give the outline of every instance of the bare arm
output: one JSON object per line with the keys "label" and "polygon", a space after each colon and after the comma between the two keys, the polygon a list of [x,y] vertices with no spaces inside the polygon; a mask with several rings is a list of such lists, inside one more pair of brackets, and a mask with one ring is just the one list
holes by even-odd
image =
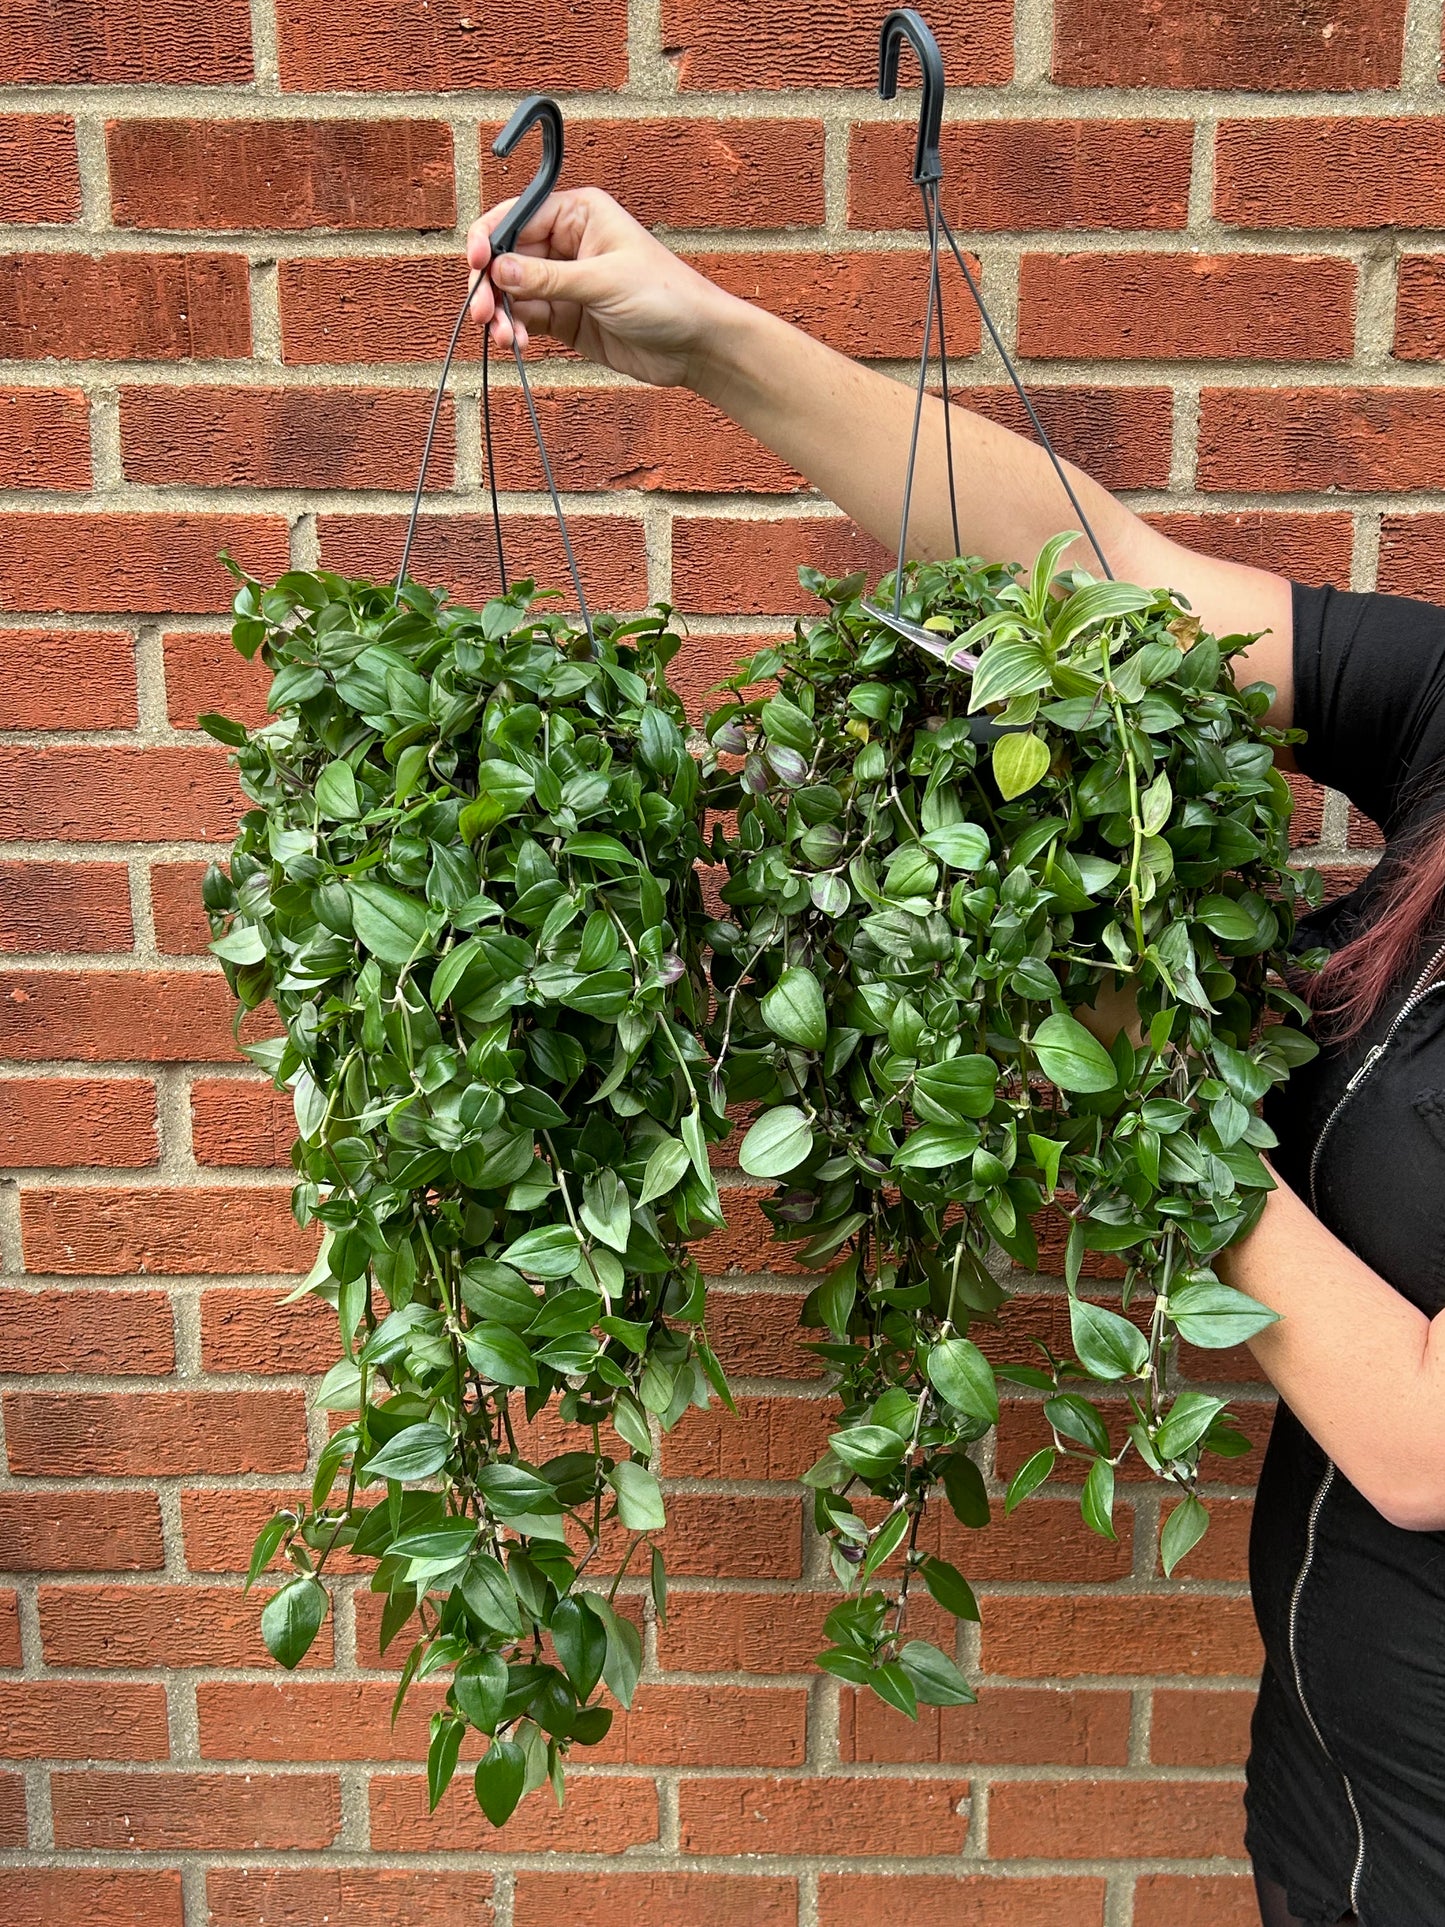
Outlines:
{"label": "bare arm", "polygon": [[1393,1524],[1411,1530],[1445,1531],[1445,1313],[1430,1320],[1334,1237],[1290,1188],[1280,1181],[1253,1233],[1215,1261],[1225,1280],[1282,1316],[1250,1342],[1255,1357],[1302,1423],[1353,1484]]}
{"label": "bare arm", "polygon": [[[528,329],[551,333],[589,358],[647,382],[689,386],[758,438],[886,546],[896,544],[913,407],[913,394],[899,382],[850,360],[761,309],[726,293],[682,263],[602,192],[584,188],[552,197],[524,231],[519,252],[492,263],[488,236],[508,203],[476,222],[469,239],[468,260],[511,297],[522,338]],[[1070,468],[1071,479],[1116,577],[1182,592],[1208,628],[1219,634],[1267,630],[1249,653],[1247,676],[1272,682],[1280,694],[1272,720],[1287,724],[1292,706],[1290,588],[1279,575],[1199,555],[1153,529],[1081,471]],[[1046,454],[1031,441],[956,405],[951,423],[963,547],[990,560],[1030,563],[1046,541],[1077,520]],[[908,548],[914,556],[932,559],[952,554],[942,403],[932,397],[925,405]],[[505,343],[512,330],[485,277],[479,284],[473,312]],[[1066,564],[1099,570],[1092,548],[1082,539],[1065,558]]]}

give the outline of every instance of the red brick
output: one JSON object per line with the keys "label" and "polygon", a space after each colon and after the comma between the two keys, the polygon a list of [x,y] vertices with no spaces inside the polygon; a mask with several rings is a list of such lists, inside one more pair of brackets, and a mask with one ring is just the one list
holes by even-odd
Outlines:
{"label": "red brick", "polygon": [[1014,1878],[984,1875],[868,1876],[824,1873],[819,1884],[818,1927],[878,1927],[879,1922],[907,1921],[911,1927],[984,1927],[1102,1927],[1106,1890],[1103,1880],[1088,1878]]}
{"label": "red brick", "polygon": [[22,1197],[21,1221],[27,1269],[38,1272],[122,1275],[137,1272],[163,1275],[237,1273],[291,1273],[309,1268],[317,1240],[315,1228],[299,1228],[289,1210],[289,1192],[278,1188],[202,1188],[160,1187],[117,1189],[89,1188],[29,1190]]}
{"label": "red brick", "polygon": [[[940,148],[944,171],[941,199],[945,217],[957,228],[973,232],[1092,229],[1175,230],[1186,225],[1194,130],[1190,121],[1036,120],[956,122],[944,128]],[[926,226],[921,198],[910,184],[916,130],[900,123],[861,123],[852,128],[849,155],[849,222],[854,228],[888,230]]]}
{"label": "red brick", "polygon": [[[603,185],[643,225],[687,229],[782,229],[820,225],[824,218],[823,125],[816,119],[701,118],[678,116],[644,120],[572,120],[567,127],[567,181]],[[490,146],[499,128],[493,124],[479,130],[483,206],[519,192],[532,173],[534,157],[527,143],[504,161],[493,157]]]}
{"label": "red brick", "polygon": [[1016,1597],[984,1609],[982,1659],[984,1671],[1023,1678],[1176,1674],[1193,1677],[1255,1675],[1259,1668],[1260,1648],[1250,1603],[1246,1598],[1176,1593],[1060,1597]]}
{"label": "red brick", "polygon": [[756,1376],[795,1379],[817,1379],[823,1371],[817,1358],[803,1349],[810,1337],[797,1323],[803,1300],[798,1293],[742,1292],[715,1289],[709,1295],[709,1334],[726,1371],[738,1376]]}
{"label": "red brick", "polygon": [[334,1842],[341,1826],[340,1789],[334,1777],[318,1775],[259,1776],[170,1772],[144,1774],[98,1771],[54,1773],[51,1794],[56,1846],[93,1851],[137,1850],[150,1852],[284,1850],[289,1852],[324,1849]]}
{"label": "red brick", "polygon": [[834,1401],[739,1396],[735,1418],[718,1404],[706,1412],[692,1410],[664,1440],[660,1462],[661,1473],[669,1477],[797,1480],[821,1455],[837,1415]]}
{"label": "red brick", "polygon": [[704,1854],[913,1855],[958,1853],[968,1830],[969,1783],[963,1780],[862,1778],[838,1775],[811,1779],[751,1778],[683,1779],[678,1786],[680,1844],[683,1852]]}
{"label": "red brick", "polygon": [[1116,1504],[1114,1518],[1117,1541],[1109,1541],[1087,1531],[1074,1501],[1036,1498],[1007,1518],[997,1506],[990,1526],[982,1532],[965,1528],[942,1505],[930,1508],[938,1535],[937,1549],[975,1580],[1006,1584],[1035,1581],[1099,1583],[1128,1575],[1132,1561],[1133,1508],[1125,1503]]}
{"label": "red brick", "polygon": [[220,973],[197,973],[11,970],[0,973],[0,1055],[27,1061],[41,1059],[129,1062],[233,1061],[237,1056],[228,1034],[232,1000]]}
{"label": "red brick", "polygon": [[[62,114],[0,115],[0,220],[13,224],[69,222],[77,219],[82,209],[74,121]],[[0,25],[0,48],[5,29]]]}
{"label": "red brick", "polygon": [[247,263],[238,255],[114,253],[99,257],[76,253],[0,255],[0,357],[179,362],[187,358],[245,358],[251,346]]}
{"label": "red brick", "polygon": [[74,631],[0,630],[0,674],[5,690],[5,728],[32,730],[83,730],[133,727],[137,719],[134,638],[126,632],[99,630]]}
{"label": "red brick", "polygon": [[24,1781],[18,1773],[0,1773],[0,1847],[24,1847],[27,1839],[27,1819]]}
{"label": "red brick", "polygon": [[211,932],[201,893],[203,879],[208,865],[200,860],[159,861],[150,866],[150,881],[152,916],[158,950],[168,955],[203,956],[208,954]]}
{"label": "red brick", "polygon": [[[279,287],[283,352],[285,363],[339,364],[440,360],[467,284],[464,264],[452,255],[290,259],[279,263]],[[465,325],[457,349],[458,360],[477,360],[483,338],[480,328]]]}
{"label": "red brick", "polygon": [[124,85],[171,84],[189,86],[248,82],[252,77],[249,9],[245,0],[110,0],[104,8],[59,7],[6,9],[0,16],[0,82],[55,86],[112,83]]}
{"label": "red brick", "polygon": [[86,490],[91,484],[91,468],[88,407],[84,394],[77,390],[0,390],[0,463],[7,487],[64,491]]}
{"label": "red brick", "polygon": [[168,719],[175,728],[193,730],[201,713],[221,713],[254,728],[266,720],[265,702],[272,675],[258,659],[247,660],[234,648],[228,631],[167,633],[163,640]]}
{"label": "red brick", "polygon": [[[1167,388],[1054,387],[1031,385],[1031,401],[1061,457],[1081,465],[1092,477],[1111,490],[1167,487],[1171,466],[1173,395]],[[963,405],[1032,440],[1038,439],[1013,387],[959,389],[955,398]]]}
{"label": "red brick", "polygon": [[1377,587],[1384,592],[1440,600],[1445,597],[1445,514],[1429,513],[1416,515],[1386,514],[1381,522]]}
{"label": "red brick", "polygon": [[22,1660],[19,1631],[17,1596],[13,1590],[0,1591],[0,1665],[12,1668],[20,1667]]}
{"label": "red brick", "polygon": [[[242,1573],[247,1572],[256,1535],[277,1510],[292,1508],[303,1501],[304,1495],[296,1489],[260,1489],[249,1487],[212,1487],[184,1489],[181,1495],[182,1534],[187,1570],[194,1573]],[[340,1555],[332,1555],[337,1570],[341,1569]],[[272,1560],[272,1570],[279,1570],[279,1560]]]}
{"label": "red brick", "polygon": [[665,1669],[698,1673],[746,1671],[767,1674],[792,1674],[812,1671],[814,1657],[827,1642],[822,1629],[823,1618],[836,1602],[834,1594],[758,1592],[710,1592],[687,1589],[670,1594],[667,1623],[658,1627],[659,1664]]}
{"label": "red brick", "polygon": [[[98,953],[130,950],[133,940],[128,872],[125,864],[34,862],[0,862],[0,953]],[[32,758],[44,753],[26,752]]]}
{"label": "red brick", "polygon": [[1156,1764],[1174,1766],[1242,1766],[1248,1749],[1250,1720],[1255,1702],[1254,1693],[1238,1692],[1172,1690],[1155,1692],[1152,1698],[1150,1756]]}
{"label": "red brick", "polygon": [[591,1870],[555,1873],[523,1871],[516,1874],[512,1917],[516,1927],[547,1927],[564,1918],[574,1927],[615,1927],[620,1920],[638,1927],[738,1927],[796,1927],[797,1890],[793,1878],[724,1873],[681,1872],[605,1874]]}
{"label": "red brick", "polygon": [[511,23],[506,34],[493,32],[464,0],[443,0],[421,9],[402,0],[384,0],[364,10],[337,13],[311,0],[281,0],[278,11],[282,87],[289,91],[378,90],[432,94],[474,89],[505,93],[599,91],[621,86],[627,78],[627,21],[624,0],[595,0],[588,6],[566,6],[548,0]]}
{"label": "red brick", "polygon": [[[409,568],[414,580],[447,587],[455,600],[479,602],[498,593],[494,535],[490,515],[424,516],[419,523]],[[648,605],[648,590],[645,541],[641,522],[631,517],[583,514],[567,518],[588,601],[597,609],[637,609]],[[390,578],[399,560],[405,523],[400,515],[333,514],[317,517],[323,566],[349,575]],[[557,525],[550,516],[506,516],[502,524],[510,571],[533,574],[541,585],[566,590],[566,606],[572,606],[570,583]]]}
{"label": "red brick", "polygon": [[12,1865],[5,1869],[3,1882],[7,1927],[53,1927],[62,1920],[80,1927],[133,1927],[142,1920],[149,1927],[184,1927],[181,1876],[178,1870],[112,1871],[94,1867],[64,1868]]}
{"label": "red brick", "polygon": [[1353,540],[1352,518],[1346,513],[1312,513],[1260,510],[1236,512],[1150,512],[1142,519],[1181,545],[1209,555],[1272,571],[1306,582],[1349,583]]}
{"label": "red brick", "polygon": [[618,1715],[606,1741],[589,1758],[646,1766],[715,1767],[801,1766],[807,1757],[807,1690],[727,1685],[701,1686],[649,1685],[641,1687],[630,1711]]}
{"label": "red brick", "polygon": [[128,1290],[32,1289],[0,1285],[0,1371],[27,1374],[66,1373],[165,1375],[175,1368],[172,1303],[165,1292]]}
{"label": "red brick", "polygon": [[212,1868],[207,1871],[208,1927],[320,1927],[322,1923],[347,1922],[349,1927],[401,1927],[402,1923],[425,1920],[427,1927],[481,1927],[490,1914],[491,1877],[482,1872],[412,1872],[386,1867],[339,1867],[319,1865],[305,1868],[246,1867]]}
{"label": "red brick", "polygon": [[1348,809],[1346,841],[1352,849],[1378,850],[1384,847],[1385,839],[1382,829],[1354,805],[1350,804]]}
{"label": "red brick", "polygon": [[1353,352],[1355,277],[1354,264],[1335,257],[1273,254],[1228,255],[1094,252],[1085,254],[1025,254],[1020,263],[1018,344],[1021,355],[1038,358],[1153,360],[1346,360]]}
{"label": "red brick", "polygon": [[1200,1858],[1241,1855],[1243,1816],[1240,1786],[1231,1781],[1096,1781],[1076,1780],[996,1783],[989,1794],[989,1838],[991,1855],[999,1859],[1045,1857],[1052,1859]]}
{"label": "red brick", "polygon": [[1304,490],[1320,492],[1432,490],[1439,482],[1439,442],[1445,430],[1445,395],[1416,388],[1338,390],[1302,387],[1269,390],[1235,389],[1206,390],[1201,398],[1198,475],[1201,488],[1277,492]]}
{"label": "red brick", "polygon": [[[559,487],[565,491],[636,489],[689,493],[796,493],[807,486],[803,479],[717,410],[683,390],[634,386],[593,390],[573,387],[533,391],[548,452]],[[502,483],[510,489],[544,490],[545,480],[520,391],[511,388],[494,395],[494,431]]]}
{"label": "red brick", "polygon": [[[79,1669],[147,1669],[268,1666],[272,1663],[261,1640],[259,1621],[265,1594],[243,1594],[239,1586],[147,1585],[41,1587],[38,1604],[46,1664]],[[331,1664],[331,1624],[329,1616],[303,1664],[308,1667]]]}
{"label": "red brick", "polygon": [[[658,1841],[656,1785],[646,1778],[572,1778],[561,1814],[547,1789],[523,1802],[507,1825],[505,1847],[509,1853],[574,1852],[609,1854]],[[477,1805],[468,1776],[459,1776],[434,1814],[428,1815],[425,1781],[417,1775],[373,1775],[371,1782],[371,1845],[382,1853],[456,1851],[495,1853],[497,1836]]]}
{"label": "red brick", "polygon": [[289,565],[287,524],[279,517],[233,514],[78,513],[61,515],[10,515],[11,542],[0,557],[0,602],[10,608],[39,612],[83,610],[105,613],[221,612],[230,608],[234,584],[217,558],[224,549],[262,579],[272,579]]}
{"label": "red brick", "polygon": [[304,1399],[299,1392],[218,1392],[87,1393],[12,1393],[3,1400],[11,1471],[18,1475],[135,1477],[301,1470],[306,1462]]}
{"label": "red brick", "polygon": [[[768,90],[821,87],[871,88],[877,72],[878,15],[853,0],[830,0],[801,14],[775,0],[750,8],[738,0],[703,5],[700,0],[663,0],[662,33],[664,51],[677,62],[678,82],[684,90]],[[977,6],[936,8],[931,15],[951,86],[1002,85],[1013,76],[1012,13],[1005,0],[984,0]],[[908,54],[901,80],[911,89],[917,81]]]}
{"label": "red brick", "polygon": [[[853,357],[893,359],[914,354],[927,288],[927,255],[921,248],[908,251],[775,251],[689,254],[690,263],[730,292],[766,308]],[[972,302],[960,289],[948,310],[950,354],[964,356],[977,351],[982,330]],[[908,316],[906,346],[900,340],[899,316]],[[981,271],[975,257],[968,257],[976,278]]]}
{"label": "red brick", "polygon": [[1396,358],[1407,361],[1437,361],[1445,359],[1445,256],[1407,254],[1401,257],[1397,273],[1396,327],[1393,353]]}
{"label": "red brick", "polygon": [[242,1287],[220,1287],[203,1291],[201,1305],[202,1369],[210,1373],[323,1374],[340,1356],[341,1345],[335,1311],[321,1300],[309,1297],[293,1305],[284,1304],[285,1293]]}
{"label": "red brick", "polygon": [[1293,805],[1290,823],[1290,841],[1294,847],[1304,847],[1318,842],[1323,832],[1323,811],[1327,793],[1322,786],[1297,772],[1289,772],[1285,779],[1291,793]]}
{"label": "red brick", "polygon": [[41,1680],[0,1683],[0,1729],[5,1732],[7,1756],[17,1759],[159,1760],[168,1757],[169,1745],[165,1688],[161,1685],[113,1683],[101,1697],[87,1684]]}
{"label": "red brick", "polygon": [[727,1495],[671,1493],[667,1499],[668,1527],[661,1540],[669,1573],[678,1577],[796,1579],[801,1573],[801,1505],[792,1498],[752,1497],[745,1502],[748,1525],[746,1534],[738,1532],[739,1500]]}
{"label": "red brick", "polygon": [[[1256,1479],[1275,1410],[1272,1401],[1252,1399],[1235,1402],[1231,1408],[1231,1422],[1251,1444],[1251,1453],[1229,1461],[1207,1457],[1204,1476],[1235,1485],[1252,1485]],[[1029,1455],[1052,1441],[1040,1402],[1005,1400],[996,1439],[996,1464],[999,1477],[1009,1479]],[[1053,1477],[1074,1486],[1081,1482],[1088,1467],[1080,1456],[1061,1456]],[[1128,1412],[1119,1399],[1106,1399],[1101,1406],[1105,1421],[1121,1442]],[[1132,1451],[1119,1467],[1120,1478],[1132,1483],[1152,1481],[1153,1476]]]}
{"label": "red brick", "polygon": [[985,1686],[975,1707],[921,1708],[914,1723],[869,1693],[844,1692],[840,1704],[839,1758],[845,1762],[888,1763],[1120,1766],[1127,1762],[1132,1699],[1127,1693]]}
{"label": "red brick", "polygon": [[[419,391],[376,389],[122,388],[120,406],[123,465],[129,479],[162,485],[227,486],[292,489],[412,490],[433,398]],[[450,487],[454,462],[453,410],[445,404],[428,468],[430,487]],[[195,710],[180,725],[194,727]]]}
{"label": "red brick", "polygon": [[193,1147],[198,1163],[216,1166],[273,1167],[289,1165],[289,1150],[295,1136],[294,1111],[289,1092],[279,1091],[269,1084],[231,1079],[198,1079],[191,1085],[191,1122]]}
{"label": "red brick", "polygon": [[91,1494],[68,1490],[38,1492],[14,1489],[0,1493],[0,1543],[5,1544],[7,1565],[13,1571],[155,1571],[164,1564],[159,1506],[154,1492],[117,1489],[108,1491],[101,1507]]}
{"label": "red brick", "polygon": [[[821,604],[798,584],[799,565],[815,566],[831,576],[840,576],[861,568],[874,578],[892,565],[884,546],[840,516],[790,517],[784,520],[740,520],[716,516],[679,516],[673,522],[673,594],[679,607],[698,614],[787,615],[821,611]],[[725,1242],[728,1234],[720,1233],[714,1243]]]}
{"label": "red brick", "polygon": [[1374,865],[1370,862],[1347,864],[1318,864],[1314,866],[1322,878],[1325,904],[1352,891],[1363,879]]}
{"label": "red brick", "polygon": [[109,121],[106,131],[113,224],[154,230],[440,230],[453,228],[456,219],[451,130],[444,122],[420,120],[209,120]]}
{"label": "red brick", "polygon": [[232,836],[243,804],[225,751],[221,746],[191,747],[150,746],[143,748],[68,745],[41,749],[18,745],[0,748],[0,837],[115,841],[212,840]]}
{"label": "red brick", "polygon": [[1405,0],[1382,0],[1372,7],[1344,9],[1320,0],[1293,10],[1264,12],[1244,0],[1205,11],[1184,0],[1060,0],[1054,23],[1053,79],[1066,86],[1221,88],[1263,92],[1363,90],[1397,85],[1401,72]]}
{"label": "red brick", "polygon": [[1152,1874],[1140,1876],[1134,1887],[1133,1927],[1258,1927],[1258,1912],[1253,1881],[1246,1875],[1186,1875]]}
{"label": "red brick", "polygon": [[1402,228],[1423,229],[1445,226],[1445,119],[1414,116],[1224,121],[1217,131],[1215,147],[1215,214],[1222,222],[1245,229],[1308,230]]}

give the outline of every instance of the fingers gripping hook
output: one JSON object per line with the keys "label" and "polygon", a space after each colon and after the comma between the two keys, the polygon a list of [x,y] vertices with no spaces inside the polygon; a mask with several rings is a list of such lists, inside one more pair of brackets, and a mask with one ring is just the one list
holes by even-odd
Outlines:
{"label": "fingers gripping hook", "polygon": [[945,78],[940,50],[932,31],[915,8],[894,9],[886,18],[880,32],[878,93],[883,100],[895,99],[898,89],[900,54],[903,41],[907,40],[917,56],[922,70],[922,92],[913,175],[914,182],[921,186],[941,180],[940,134],[945,94]]}
{"label": "fingers gripping hook", "polygon": [[506,158],[533,126],[541,126],[543,154],[534,176],[502,222],[491,232],[491,249],[494,256],[513,251],[521,231],[552,192],[562,169],[564,148],[562,113],[556,101],[546,95],[532,95],[523,100],[492,144],[493,155]]}

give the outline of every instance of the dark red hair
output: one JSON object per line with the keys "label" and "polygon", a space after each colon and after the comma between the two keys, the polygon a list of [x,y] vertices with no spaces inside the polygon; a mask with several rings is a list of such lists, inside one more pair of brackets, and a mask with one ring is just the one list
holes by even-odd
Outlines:
{"label": "dark red hair", "polygon": [[1445,811],[1437,811],[1397,854],[1393,852],[1385,859],[1376,900],[1371,904],[1367,924],[1334,953],[1311,987],[1310,998],[1323,1029],[1337,1042],[1357,1034],[1378,1011],[1397,982],[1420,951],[1427,924],[1445,896]]}

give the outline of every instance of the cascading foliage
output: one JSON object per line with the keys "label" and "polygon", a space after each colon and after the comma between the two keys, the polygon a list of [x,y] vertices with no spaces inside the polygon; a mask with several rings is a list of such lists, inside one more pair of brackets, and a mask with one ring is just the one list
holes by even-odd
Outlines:
{"label": "cascading foliage", "polygon": [[[712,749],[745,758],[739,774],[712,773],[714,802],[737,809],[737,837],[726,849],[731,926],[714,933],[715,1058],[731,1097],[761,1107],[740,1151],[745,1172],[781,1183],[768,1215],[808,1266],[827,1270],[803,1311],[838,1379],[843,1421],[808,1481],[848,1600],[831,1615],[825,1667],[901,1706],[972,1696],[948,1656],[903,1635],[914,1577],[950,1612],[978,1616],[966,1575],[917,1547],[925,1505],[938,1488],[966,1527],[987,1523],[989,1498],[967,1448],[998,1421],[998,1377],[1039,1392],[1051,1438],[1012,1478],[1007,1509],[1045,1483],[1063,1453],[1086,1459],[1081,1509],[1092,1530],[1110,1537],[1116,1466],[1131,1452],[1181,1492],[1163,1530],[1162,1561],[1170,1572],[1208,1525],[1196,1490],[1202,1454],[1245,1451],[1221,1400],[1168,1382],[1176,1342],[1228,1347],[1264,1327],[1273,1316],[1217,1279],[1210,1259],[1254,1223],[1272,1182],[1259,1154],[1275,1142],[1256,1103],[1315,1047],[1290,1021],[1308,1014],[1275,969],[1310,881],[1288,868],[1289,789],[1273,767],[1266,686],[1236,687],[1228,662],[1252,637],[1210,638],[1176,596],[1055,573],[1069,535],[1046,547],[1030,576],[965,560],[910,570],[902,612],[963,652],[946,668],[896,636],[860,599],[864,581],[804,575],[828,613],[746,663],[707,726]],[[994,1369],[968,1331],[994,1319],[1005,1294],[988,1264],[996,1247],[1028,1271],[1037,1268],[1036,1219],[1061,1212],[1074,1357]],[[1116,1253],[1126,1267],[1122,1315],[1077,1293],[1086,1253]],[[1106,1046],[1077,1013],[1123,982],[1132,985],[1138,1013]],[[1122,1393],[1100,1404],[1080,1389],[1091,1379]]]}
{"label": "cascading foliage", "polygon": [[[1017,1472],[1004,1503],[1012,1510],[1070,1453],[1084,1457],[1083,1518],[1109,1535],[1116,1465],[1131,1451],[1182,1493],[1163,1530],[1167,1571],[1201,1536],[1200,1455],[1243,1449],[1220,1400],[1169,1384],[1176,1343],[1231,1346],[1270,1317],[1217,1279],[1209,1261],[1257,1217],[1269,1185],[1258,1099],[1314,1048],[1289,1020],[1306,1014],[1277,971],[1305,882],[1287,867],[1288,789],[1272,768],[1267,689],[1236,689],[1228,661],[1248,638],[1209,639],[1177,597],[1055,574],[1067,537],[1047,548],[1029,578],[967,560],[910,570],[903,612],[964,652],[947,668],[903,643],[861,600],[862,582],[805,574],[827,613],[741,667],[694,758],[664,668],[679,645],[666,611],[584,632],[521,584],[480,611],[318,572],[240,586],[234,640],[275,672],[264,729],[202,719],[236,754],[249,810],[228,865],[206,881],[217,950],[244,1012],[273,1002],[286,1035],[248,1048],[296,1103],[296,1215],[325,1229],[309,1291],[336,1306],[343,1353],[318,1395],[338,1419],[305,1507],[276,1516],[256,1543],[252,1582],[282,1553],[295,1572],[261,1616],[268,1647],[294,1666],[321,1627],[332,1548],[373,1563],[387,1640],[414,1628],[400,1684],[445,1675],[427,1763],[433,1805],[452,1778],[467,1725],[488,1736],[475,1791],[494,1824],[608,1726],[599,1686],[627,1705],[641,1665],[640,1639],[613,1599],[632,1552],[665,1524],[653,1435],[727,1387],[706,1341],[704,1288],[687,1243],[723,1221],[707,1157],[729,1101],[757,1107],[740,1162],[778,1188],[768,1209],[778,1235],[824,1276],[803,1310],[839,1380],[841,1423],[808,1480],[846,1597],[830,1618],[825,1667],[907,1711],[973,1697],[951,1655],[906,1633],[915,1581],[956,1616],[977,1616],[967,1576],[919,1547],[924,1508],[937,1489],[967,1527],[988,1522],[988,1489],[969,1449],[997,1422],[999,1377],[1036,1393],[1053,1440]],[[1033,1269],[1040,1213],[1062,1213],[1074,1357],[993,1368],[973,1338],[1005,1302],[993,1253]],[[1116,1253],[1126,1268],[1121,1313],[1077,1294],[1087,1253]],[[1138,1014],[1106,1046],[1076,1015],[1123,982]],[[725,920],[705,910],[696,865],[726,864]],[[652,1593],[665,1611],[663,1561],[651,1546]]]}
{"label": "cascading foliage", "polygon": [[[611,1604],[629,1553],[665,1524],[652,1438],[724,1381],[704,1336],[704,1286],[686,1242],[722,1221],[707,1145],[727,1132],[698,1033],[705,1008],[699,774],[664,667],[679,645],[665,611],[584,634],[521,584],[479,612],[449,608],[411,583],[402,593],[321,573],[241,584],[234,640],[273,671],[267,725],[251,734],[214,716],[202,722],[232,745],[249,801],[228,867],[210,871],[204,892],[224,969],[244,1011],[272,1002],[286,1035],[246,1049],[295,1100],[295,1215],[325,1228],[316,1267],[300,1287],[337,1307],[343,1356],[319,1386],[323,1409],[349,1415],[323,1449],[308,1506],[274,1517],[256,1543],[251,1581],[282,1551],[296,1571],[261,1616],[267,1647],[287,1667],[304,1656],[328,1610],[323,1574],[334,1548],[374,1563],[373,1589],[385,1595],[382,1644],[414,1624],[399,1691],[445,1668],[451,1679],[432,1725],[427,1769],[433,1806],[451,1779],[468,1725],[491,1739],[475,1777],[479,1804],[500,1825],[526,1790],[560,1774],[568,1746],[600,1740],[613,1718],[598,1683],[627,1705],[642,1662],[639,1633]],[[661,1555],[652,1552],[653,1591],[665,1599]]]}

